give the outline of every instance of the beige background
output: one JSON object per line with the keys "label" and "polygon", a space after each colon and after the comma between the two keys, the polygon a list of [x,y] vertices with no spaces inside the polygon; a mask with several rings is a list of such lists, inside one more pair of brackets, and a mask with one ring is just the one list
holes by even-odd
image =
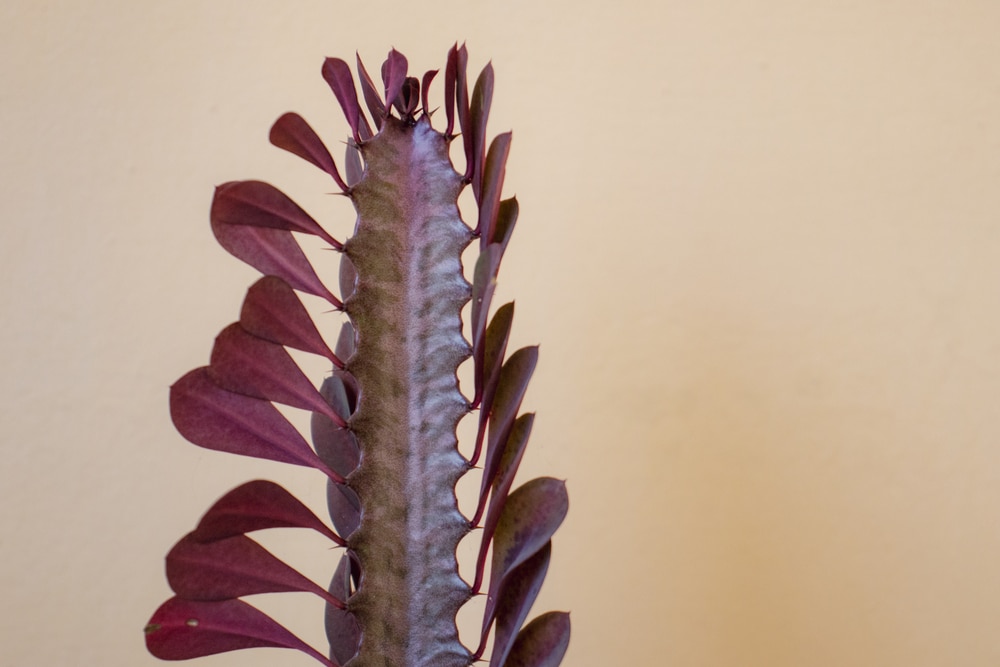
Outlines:
{"label": "beige background", "polygon": [[[565,665],[982,667],[1000,664],[1000,458],[997,398],[1000,393],[1000,3],[981,1],[523,1],[339,2],[31,0],[0,5],[0,420],[3,432],[0,471],[0,666],[152,665],[139,630],[167,592],[162,557],[217,495],[252,476],[279,479],[320,507],[323,485],[317,475],[187,447],[168,422],[166,387],[186,370],[206,362],[214,335],[234,318],[254,273],[215,245],[206,221],[212,186],[230,179],[259,178],[279,184],[343,236],[353,216],[321,174],[266,143],[270,122],[289,108],[304,113],[332,144],[347,132],[319,70],[323,56],[362,54],[373,68],[394,44],[418,71],[441,66],[452,41],[467,39],[475,70],[492,57],[498,75],[492,131],[515,130],[506,191],[518,194],[523,213],[502,274],[501,298],[517,298],[517,343],[542,342],[542,360],[527,402],[539,414],[525,472],[568,477],[573,502],[538,609],[572,609],[575,635]],[[318,602],[290,594],[265,605],[312,642],[322,642]],[[332,556],[321,541],[294,537],[275,548],[321,580]],[[205,659],[203,665],[309,665],[308,657],[268,650]]]}

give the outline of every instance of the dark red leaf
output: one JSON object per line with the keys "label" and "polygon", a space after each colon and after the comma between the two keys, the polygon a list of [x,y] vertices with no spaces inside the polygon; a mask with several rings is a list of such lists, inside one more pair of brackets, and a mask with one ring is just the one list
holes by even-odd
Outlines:
{"label": "dark red leaf", "polygon": [[326,58],[322,68],[322,76],[327,82],[337,99],[352,130],[352,135],[355,141],[359,144],[363,141],[359,131],[360,109],[356,91],[350,69],[346,62],[337,58]]}
{"label": "dark red leaf", "polygon": [[506,132],[495,137],[488,152],[483,173],[482,189],[479,207],[479,216],[477,228],[481,235],[481,243],[483,247],[494,242],[494,237],[500,203],[501,193],[505,175],[505,165],[510,150],[511,132]]}
{"label": "dark red leaf", "polygon": [[342,179],[334,161],[326,146],[307,122],[299,115],[293,112],[288,112],[280,117],[272,126],[269,137],[272,144],[296,155],[311,163],[330,175],[345,193],[349,190],[348,186]]}
{"label": "dark red leaf", "polygon": [[567,612],[549,612],[536,618],[520,632],[504,663],[493,667],[559,667],[570,642],[570,618]]}
{"label": "dark red leaf", "polygon": [[385,88],[385,99],[386,107],[395,106],[401,114],[405,116],[405,111],[399,101],[400,93],[406,80],[408,64],[404,55],[392,48],[382,66],[382,77]]}
{"label": "dark red leaf", "polygon": [[471,179],[474,194],[477,202],[481,202],[481,196],[484,160],[486,149],[486,128],[491,105],[493,92],[494,75],[492,64],[488,63],[478,77],[472,94],[470,112],[470,128],[463,127],[463,132],[471,132],[472,138],[472,169],[467,168],[466,176]]}
{"label": "dark red leaf", "polygon": [[380,98],[377,90],[372,80],[362,62],[358,53],[356,51],[356,66],[364,99],[371,115],[377,126],[380,127],[386,113],[385,105]]}
{"label": "dark red leaf", "polygon": [[407,77],[401,89],[400,95],[397,99],[401,110],[400,112],[402,116],[412,118],[419,104],[420,98],[420,84],[418,79],[414,77]]}
{"label": "dark red leaf", "polygon": [[505,250],[509,242],[515,224],[518,216],[519,208],[516,198],[513,197],[509,199],[500,201],[499,207],[495,219],[495,224],[492,230],[490,242],[499,244]]}
{"label": "dark red leaf", "polygon": [[230,253],[267,275],[275,275],[282,278],[295,289],[322,297],[339,309],[343,304],[322,283],[291,233],[287,230],[225,223],[213,220],[211,226],[216,239]]}
{"label": "dark red leaf", "polygon": [[302,641],[272,619],[248,604],[239,600],[228,600],[216,602],[189,601],[174,597],[167,601],[156,610],[145,629],[146,646],[151,654],[163,660],[183,660],[247,648],[264,647],[282,647],[303,651],[329,667],[339,666]]}
{"label": "dark red leaf", "polygon": [[447,56],[445,72],[444,92],[446,120],[446,129],[444,135],[450,139],[454,129],[454,111],[456,104],[456,83],[458,75],[458,48],[456,43],[449,51]]}
{"label": "dark red leaf", "polygon": [[273,482],[265,480],[254,480],[235,488],[216,501],[201,519],[196,529],[190,534],[191,538],[202,542],[216,540],[262,529],[284,527],[310,528],[326,536],[339,545],[344,545],[343,540],[320,520],[313,512],[281,486]]}
{"label": "dark red leaf", "polygon": [[327,233],[321,226],[290,198],[272,185],[261,181],[248,180],[229,182],[218,186],[215,191],[210,214],[213,224],[245,225],[306,233],[318,236],[338,250],[342,248],[342,244]]}
{"label": "dark red leaf", "polygon": [[350,360],[354,353],[356,348],[355,331],[353,326],[350,321],[346,321],[342,326],[335,348],[335,352],[338,357],[346,362]]}
{"label": "dark red leaf", "polygon": [[333,605],[344,606],[344,602],[326,591],[277,558],[246,535],[237,535],[208,542],[198,541],[190,534],[180,540],[166,556],[166,572],[169,585],[178,596],[185,599],[207,601],[233,599],[254,594],[297,591],[314,593]]}
{"label": "dark red leaf", "polygon": [[344,479],[321,461],[295,428],[270,402],[234,393],[221,388],[209,378],[207,366],[190,371],[170,388],[170,409],[173,422],[181,435],[194,444],[210,449],[315,468],[341,483]]}
{"label": "dark red leaf", "polygon": [[327,504],[329,513],[334,526],[338,533],[348,539],[360,525],[360,516],[361,512],[360,501],[354,491],[345,485],[329,481],[327,491]]}
{"label": "dark red leaf", "polygon": [[[500,591],[496,614],[496,627],[490,665],[503,665],[519,630],[524,622],[542,586],[551,557],[551,541],[534,555],[512,571],[508,576]],[[484,625],[484,638],[493,619],[486,618]]]}
{"label": "dark red leaf", "polygon": [[463,145],[467,163],[465,177],[468,181],[472,177],[474,161],[474,134],[470,112],[470,106],[467,73],[468,53],[464,44],[457,50],[456,61],[456,102],[460,127],[463,137]]}
{"label": "dark red leaf", "polygon": [[[353,141],[349,141],[345,150],[345,171],[347,179],[347,184],[352,187],[362,179],[364,168],[362,162],[361,153]],[[342,298],[346,299],[348,295],[344,294]]]}
{"label": "dark red leaf", "polygon": [[[473,402],[480,410],[477,438],[471,462],[474,466],[478,461],[482,449],[483,441],[499,378],[511,328],[514,306],[512,302],[498,308],[487,328],[486,333],[479,346],[473,351],[476,356],[475,377],[476,395]],[[477,361],[481,358],[482,362]]]}
{"label": "dark red leaf", "polygon": [[306,375],[301,370],[283,346],[249,334],[238,322],[226,327],[217,337],[211,355],[209,374],[213,381],[224,389],[244,395],[276,402],[324,414],[341,426],[346,426],[346,422],[323,398]]}
{"label": "dark red leaf", "polygon": [[430,85],[438,72],[438,70],[430,70],[424,73],[421,83],[422,107],[425,115],[430,116],[432,110],[429,106],[429,95],[428,93]]}
{"label": "dark red leaf", "polygon": [[494,538],[489,593],[486,609],[487,617],[497,603],[497,594],[505,579],[512,570],[539,551],[550,539],[568,513],[568,495],[563,481],[546,477],[530,480],[509,495],[500,516]]}
{"label": "dark red leaf", "polygon": [[[314,411],[311,422],[312,440],[318,456],[336,472],[346,477],[357,467],[360,455],[356,438],[350,430],[339,426],[328,417]],[[352,395],[357,396],[352,386],[349,394],[347,382],[354,382],[346,374],[338,373],[325,379],[320,391],[321,395],[333,408],[336,413],[350,415],[353,405]]]}
{"label": "dark red leaf", "polygon": [[338,367],[343,367],[343,363],[327,345],[310,316],[290,285],[277,276],[264,276],[251,286],[244,300],[240,315],[240,324],[244,330],[258,338],[325,357]]}
{"label": "dark red leaf", "polygon": [[[331,657],[340,664],[345,664],[357,654],[360,638],[360,628],[354,616],[349,612],[332,605],[327,605],[325,619],[326,632],[331,651]],[[347,600],[352,593],[350,557],[346,552],[341,558],[330,584],[329,590],[331,594],[341,599]]]}
{"label": "dark red leaf", "polygon": [[[485,334],[491,301],[496,285],[496,277],[502,250],[498,243],[485,247],[478,257],[475,267],[473,277],[471,316],[473,349],[482,351],[482,341]],[[483,354],[479,354],[476,358],[481,360]]]}

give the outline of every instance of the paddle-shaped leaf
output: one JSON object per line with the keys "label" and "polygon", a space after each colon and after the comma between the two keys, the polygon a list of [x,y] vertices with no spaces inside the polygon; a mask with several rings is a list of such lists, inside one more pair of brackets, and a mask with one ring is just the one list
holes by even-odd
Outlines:
{"label": "paddle-shaped leaf", "polygon": [[482,187],[477,228],[481,235],[481,244],[485,246],[493,242],[500,203],[501,192],[505,176],[506,161],[510,151],[512,133],[508,132],[497,136],[491,144],[487,154],[483,171]]}
{"label": "paddle-shaped leaf", "polygon": [[345,603],[293,569],[246,535],[238,535],[207,542],[196,540],[192,532],[180,540],[166,556],[167,581],[178,596],[190,600],[223,600],[263,593],[297,591],[314,593],[334,605],[343,607]]}
{"label": "paddle-shaped leaf", "polygon": [[331,176],[344,193],[349,190],[348,184],[344,182],[328,149],[308,123],[299,115],[293,112],[288,112],[280,117],[272,126],[269,136],[271,143],[302,158],[316,166]]}
{"label": "paddle-shaped leaf", "polygon": [[499,378],[510,333],[514,308],[514,303],[510,302],[498,308],[488,326],[484,337],[474,351],[476,358],[476,396],[472,405],[480,408],[480,421],[475,452],[470,463],[475,464],[478,460],[484,434]]}
{"label": "paddle-shaped leaf", "polygon": [[[335,605],[326,605],[325,622],[326,633],[330,646],[331,659],[343,665],[356,656],[360,635],[360,629],[354,616],[347,611]],[[333,596],[346,601],[353,592],[351,584],[351,574],[350,555],[345,553],[341,558],[329,586],[329,591]]]}
{"label": "paddle-shaped leaf", "polygon": [[422,107],[426,115],[430,115],[433,111],[429,104],[428,98],[430,85],[437,74],[439,70],[429,70],[425,72],[420,83],[420,87],[422,96]]}
{"label": "paddle-shaped leaf", "polygon": [[[524,622],[542,586],[551,557],[551,542],[548,542],[534,555],[512,571],[506,579],[500,590],[496,614],[496,628],[492,653],[490,660],[490,665],[503,665],[519,630]],[[483,638],[486,637],[492,618],[488,617],[484,619]]]}
{"label": "paddle-shaped leaf", "polygon": [[324,62],[322,69],[322,74],[338,101],[351,128],[353,137],[356,143],[361,144],[362,138],[359,131],[360,111],[356,91],[350,69],[346,62],[337,58],[327,58]]}
{"label": "paddle-shaped leaf", "polygon": [[407,77],[408,62],[404,55],[392,48],[382,66],[382,77],[385,88],[385,97],[386,107],[395,106],[401,115],[406,115],[406,111],[399,97]]}
{"label": "paddle-shaped leaf", "polygon": [[472,132],[472,171],[467,170],[467,177],[470,177],[476,201],[482,206],[482,191],[484,160],[486,150],[486,128],[492,100],[494,81],[494,75],[492,64],[488,63],[478,77],[472,94],[470,112],[470,125],[468,129],[463,126],[463,132]]}
{"label": "paddle-shaped leaf", "polygon": [[270,402],[234,393],[221,388],[209,378],[207,366],[190,371],[170,388],[170,409],[173,422],[180,433],[193,444],[210,449],[316,468],[320,470],[336,481],[344,480],[320,460],[295,428]]}
{"label": "paddle-shaped leaf", "polygon": [[364,99],[372,117],[375,120],[376,128],[380,128],[386,113],[385,105],[381,99],[377,90],[359,55],[356,51],[356,67]]}
{"label": "paddle-shaped leaf", "polygon": [[339,250],[343,245],[331,236],[310,216],[290,198],[272,185],[261,181],[248,180],[230,182],[218,186],[215,191],[211,211],[211,218],[214,223],[272,228],[311,234],[318,236]]}
{"label": "paddle-shaped leaf", "polygon": [[[474,349],[482,349],[482,341],[486,331],[487,319],[493,294],[496,287],[496,272],[499,265],[502,250],[498,243],[485,248],[477,260],[474,271],[471,312],[472,342]],[[476,359],[481,359],[483,355],[479,354]]]}
{"label": "paddle-shaped leaf", "polygon": [[266,480],[256,480],[240,485],[223,496],[202,517],[196,529],[190,535],[191,539],[204,542],[225,538],[267,528],[290,527],[310,528],[326,536],[339,545],[344,546],[343,540],[329,528],[309,509],[280,485]]}
{"label": "paddle-shaped leaf", "polygon": [[183,660],[236,650],[259,647],[276,647],[296,649],[308,654],[329,667],[339,667],[272,619],[245,602],[237,600],[211,602],[186,600],[175,597],[168,600],[156,610],[145,629],[146,646],[152,655],[165,660]]}
{"label": "paddle-shaped leaf", "polygon": [[310,316],[290,285],[276,276],[264,276],[251,286],[244,300],[239,321],[243,329],[254,336],[268,341],[325,357],[340,369],[344,364],[327,345]]}
{"label": "paddle-shaped leaf", "polygon": [[564,612],[549,612],[536,618],[520,632],[508,655],[506,662],[495,667],[558,667],[567,650],[570,638],[570,621],[569,614]]}

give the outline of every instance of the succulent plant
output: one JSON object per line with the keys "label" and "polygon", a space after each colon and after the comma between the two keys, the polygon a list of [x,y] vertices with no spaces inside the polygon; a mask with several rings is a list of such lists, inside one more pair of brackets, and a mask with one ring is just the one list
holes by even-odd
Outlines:
{"label": "succulent plant", "polygon": [[[358,57],[357,72],[371,124],[361,107],[349,64],[329,57],[321,69],[350,125],[343,176],[316,132],[296,113],[283,114],[271,128],[270,141],[326,172],[357,211],[354,236],[339,242],[282,191],[262,181],[227,182],[216,189],[210,212],[212,230],[222,247],[265,274],[248,291],[238,320],[217,336],[209,364],[185,374],[170,389],[170,411],[177,430],[200,447],[314,468],[328,478],[328,507],[333,529],[278,483],[260,480],[245,483],[222,496],[166,556],[167,580],[175,594],[155,611],[145,630],[148,649],[160,659],[179,660],[250,647],[285,647],[301,650],[324,664],[357,667],[463,667],[484,659],[492,631],[491,666],[554,667],[561,662],[570,637],[569,614],[549,611],[524,624],[549,565],[552,536],[568,512],[564,482],[543,476],[510,491],[532,427],[533,414],[517,414],[538,357],[536,346],[506,354],[514,304],[491,309],[498,271],[518,214],[517,200],[500,198],[512,135],[503,133],[486,145],[486,128],[493,91],[493,68],[487,64],[470,91],[465,46],[450,48],[444,73],[444,132],[432,127],[428,90],[438,71],[408,77],[406,57],[392,49],[382,67],[383,97]],[[315,529],[339,547],[328,586],[313,582],[267,551],[246,533],[276,527]],[[319,651],[240,598],[256,593],[307,591],[324,598],[329,651]],[[340,298],[323,284],[294,235],[313,234],[340,254]],[[323,300],[348,317],[332,350],[297,293]],[[482,630],[470,649],[460,641],[455,618],[460,607],[477,595],[486,595]],[[472,518],[460,513],[455,492],[456,481],[476,466],[482,470],[479,498]],[[472,583],[460,577],[455,548],[474,528],[482,530]],[[325,357],[333,367],[319,388],[300,369],[286,347]],[[273,403],[311,411],[312,447]],[[456,431],[460,419],[479,411],[471,457],[459,452]],[[471,399],[461,393],[456,369],[471,356],[475,389]],[[477,205],[476,221],[462,222],[457,197],[469,185]],[[476,241],[480,249],[469,284],[462,267],[463,250]],[[448,147],[460,135],[465,153],[464,171],[454,169]],[[462,309],[471,300],[467,337],[463,336]]]}

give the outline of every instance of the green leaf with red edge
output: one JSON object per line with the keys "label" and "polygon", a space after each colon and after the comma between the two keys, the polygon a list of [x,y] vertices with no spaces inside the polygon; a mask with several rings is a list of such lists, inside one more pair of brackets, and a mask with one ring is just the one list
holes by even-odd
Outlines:
{"label": "green leaf with red edge", "polygon": [[[358,646],[360,639],[360,628],[354,616],[348,611],[332,605],[326,605],[325,626],[333,660],[341,664],[345,664],[357,654]],[[351,575],[350,554],[344,553],[341,558],[329,586],[329,592],[337,598],[347,600],[353,592],[351,584]]]}
{"label": "green leaf with red edge", "polygon": [[312,529],[326,536],[339,545],[344,546],[342,538],[335,533],[306,506],[280,485],[268,480],[255,480],[243,484],[231,490],[213,504],[200,520],[195,530],[188,536],[192,539],[203,542],[216,540],[268,528],[293,527]]}
{"label": "green leaf with red edge", "polygon": [[295,289],[324,298],[339,309],[343,304],[321,282],[301,248],[288,230],[239,224],[229,224],[213,218],[211,224],[212,230],[217,240],[228,252],[267,275],[276,275],[284,280]]}
{"label": "green leaf with red edge", "polygon": [[157,609],[144,630],[147,648],[152,655],[164,660],[183,660],[248,648],[265,647],[279,647],[299,650],[308,654],[329,667],[338,666],[269,617],[242,600],[229,600],[212,602],[192,601],[175,597],[168,600]]}
{"label": "green leaf with red edge", "polygon": [[269,139],[272,144],[304,159],[331,176],[344,193],[349,190],[348,185],[343,180],[329,151],[321,139],[311,127],[298,113],[289,112],[282,115],[273,125],[270,131]]}
{"label": "green leaf with red edge", "polygon": [[494,667],[559,667],[569,644],[571,627],[569,614],[564,612],[548,612],[536,618],[520,632],[505,662]]}
{"label": "green leaf with red edge", "polygon": [[328,346],[301,301],[288,283],[276,276],[263,276],[250,287],[242,305],[239,323],[245,331],[258,338],[325,357],[338,367],[343,367],[343,363]]}
{"label": "green leaf with red edge", "polygon": [[362,139],[359,129],[359,123],[362,119],[356,91],[350,68],[347,63],[338,58],[327,58],[322,67],[322,75],[335,95],[352,130],[352,135],[355,141],[360,144]]}
{"label": "green leaf with red edge", "polygon": [[342,482],[343,478],[322,462],[294,426],[268,401],[237,394],[221,388],[209,378],[206,366],[189,372],[172,385],[170,392],[170,409],[173,422],[181,435],[194,444],[209,449],[315,468],[323,472],[332,479]]}
{"label": "green leaf with red edge", "polygon": [[[551,556],[551,541],[545,544],[538,552],[515,569],[509,574],[499,592],[499,599],[496,609],[496,627],[490,665],[502,665],[511,649],[518,632],[525,620],[541,588],[546,575]],[[484,637],[493,618],[487,617],[484,626]]]}
{"label": "green leaf with red edge", "polygon": [[342,248],[342,244],[331,236],[307,213],[290,198],[274,186],[262,181],[246,180],[223,183],[215,189],[210,215],[213,222],[234,225],[243,225],[293,231],[318,236],[338,250]]}
{"label": "green leaf with red edge", "polygon": [[169,552],[166,559],[166,572],[169,585],[178,596],[185,599],[207,601],[233,599],[249,595],[278,592],[309,592],[318,595],[330,604],[343,606],[344,602],[287,565],[246,535],[237,535],[207,542],[196,540],[191,533],[180,540]]}
{"label": "green leaf with red edge", "polygon": [[493,541],[493,554],[490,579],[489,596],[486,607],[486,616],[490,614],[498,602],[497,595],[507,575],[515,568],[536,553],[547,543],[563,521],[568,511],[568,495],[563,481],[548,477],[540,477],[527,482],[510,494],[500,515]]}
{"label": "green leaf with red edge", "polygon": [[224,389],[237,393],[322,413],[341,426],[346,426],[346,422],[322,396],[298,366],[283,346],[249,334],[238,322],[223,329],[217,337],[211,353],[209,374],[213,381]]}
{"label": "green leaf with red edge", "polygon": [[485,246],[494,242],[494,238],[504,179],[506,162],[510,151],[512,133],[508,132],[496,136],[490,146],[483,169],[482,190],[480,200],[477,228],[481,235],[481,244]]}

